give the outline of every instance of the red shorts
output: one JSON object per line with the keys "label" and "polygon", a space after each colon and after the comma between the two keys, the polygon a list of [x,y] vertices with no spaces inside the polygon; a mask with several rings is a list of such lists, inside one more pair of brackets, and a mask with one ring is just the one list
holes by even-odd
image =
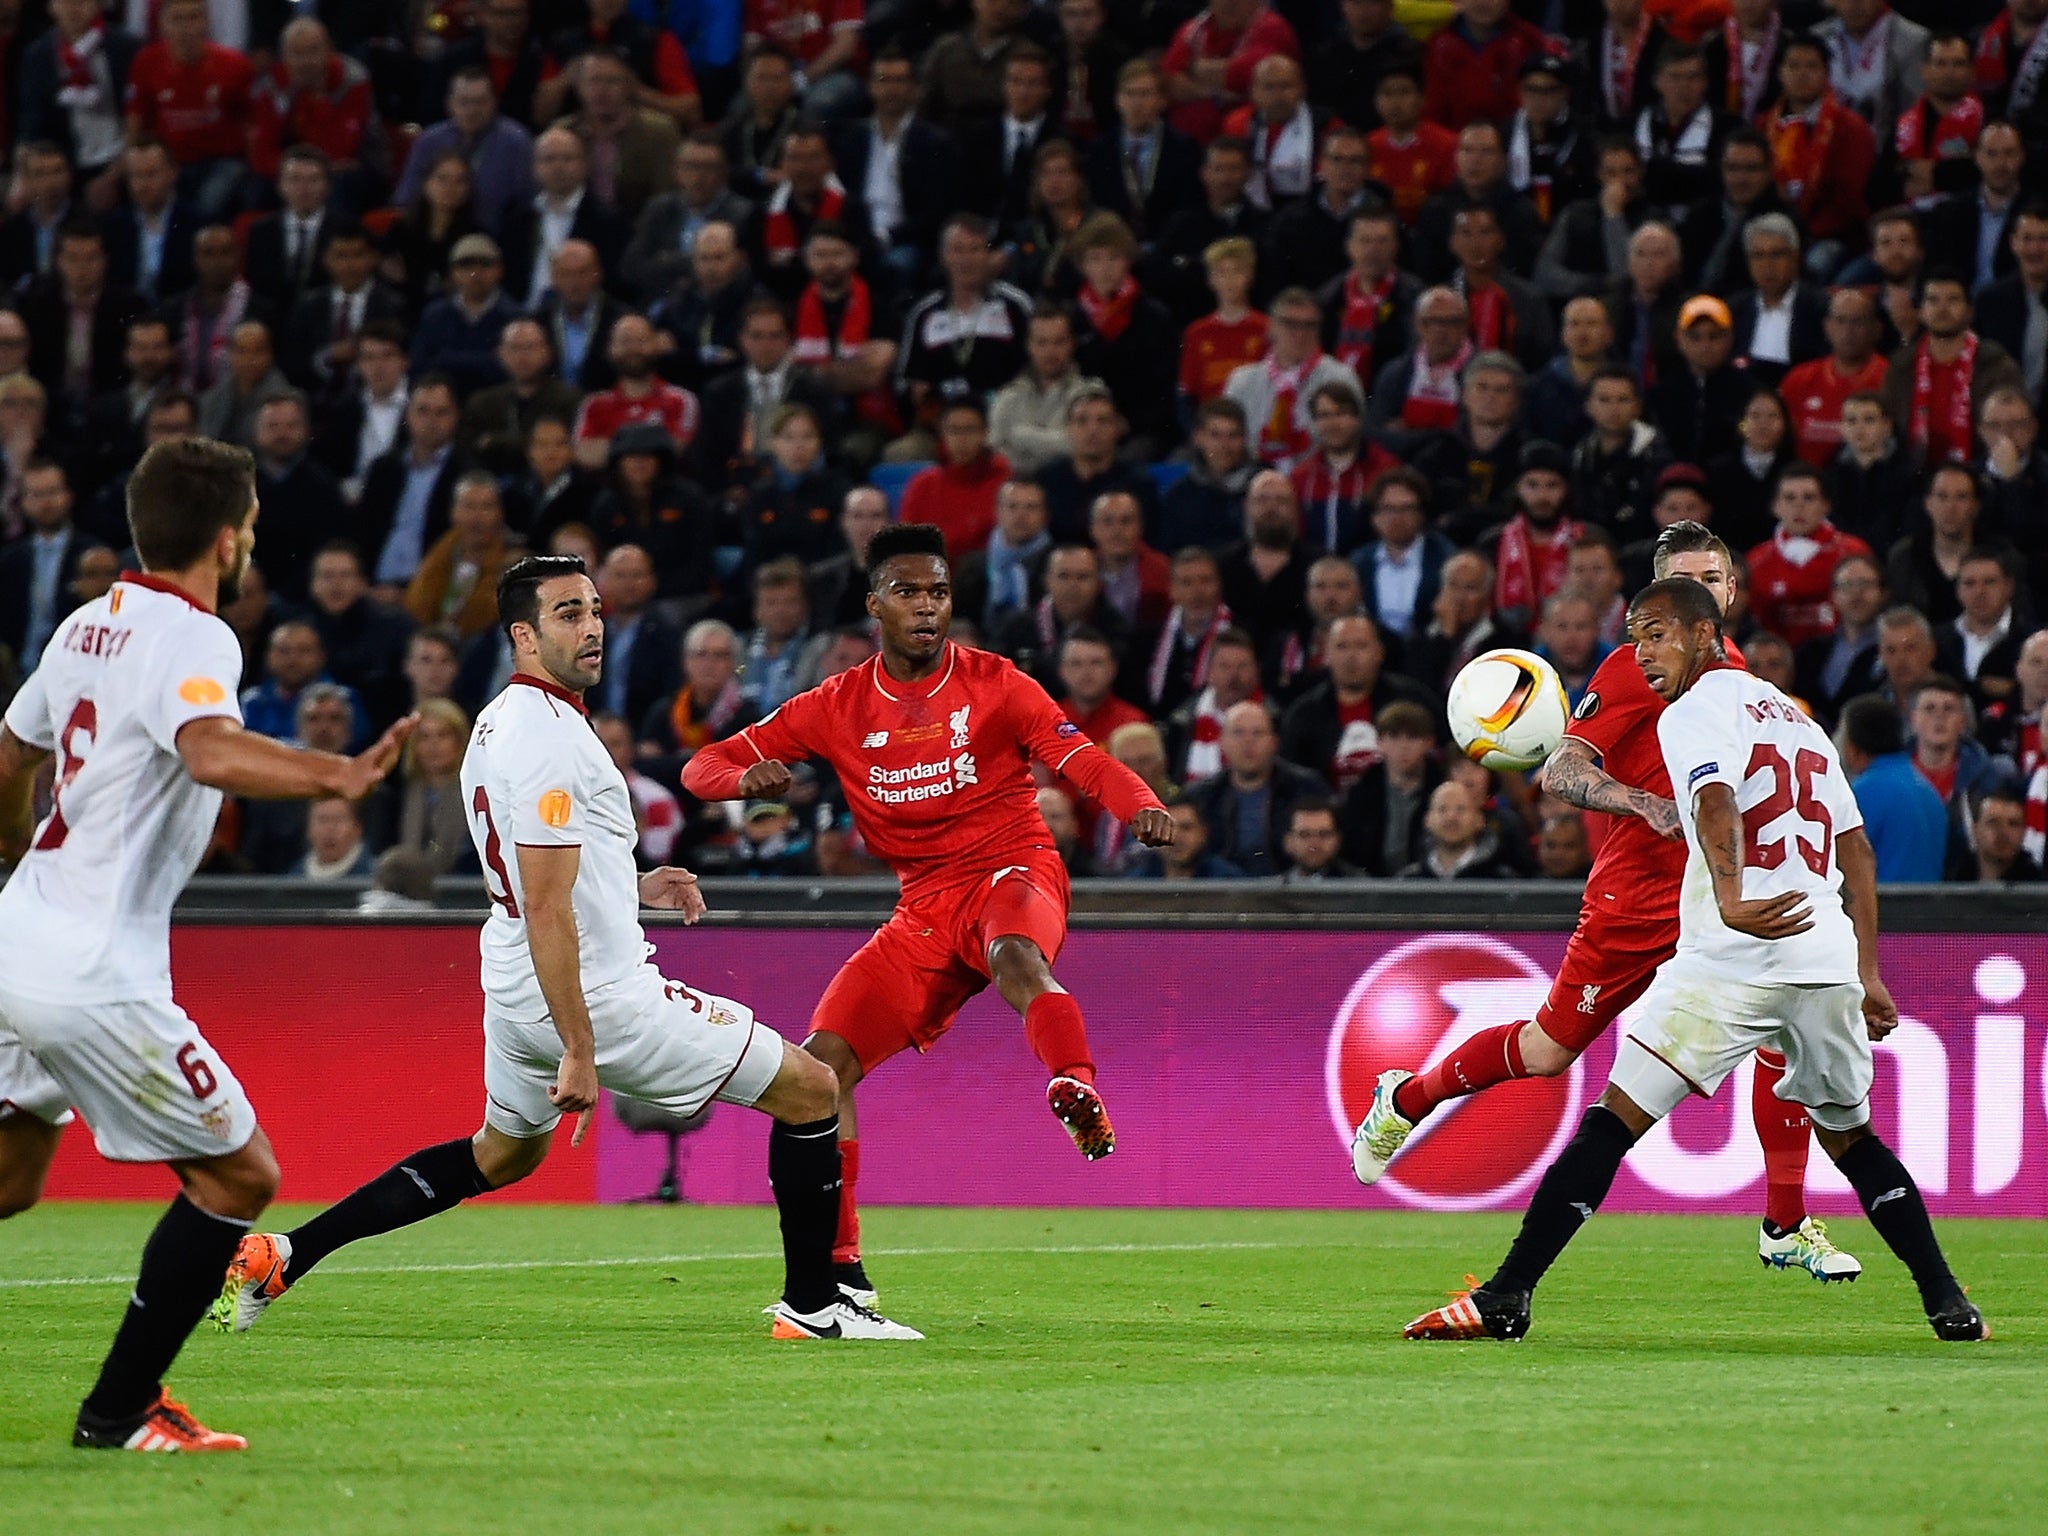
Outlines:
{"label": "red shorts", "polygon": [[1051,962],[1063,948],[1070,897],[1067,873],[1056,851],[1032,848],[1015,862],[967,884],[928,894],[904,904],[839,971],[815,1009],[810,1030],[838,1035],[854,1050],[865,1073],[907,1047],[926,1052],[951,1025],[960,1008],[990,983],[987,949],[1000,936],[1029,938]]}
{"label": "red shorts", "polygon": [[1554,1043],[1579,1055],[1645,992],[1656,971],[1676,952],[1677,922],[1619,922],[1596,913],[1583,914],[1569,941],[1564,959],[1548,996],[1534,1018],[1537,1025]]}

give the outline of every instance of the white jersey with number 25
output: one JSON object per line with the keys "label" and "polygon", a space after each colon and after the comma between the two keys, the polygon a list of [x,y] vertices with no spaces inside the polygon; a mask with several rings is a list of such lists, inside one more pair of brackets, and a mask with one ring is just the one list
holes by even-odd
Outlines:
{"label": "white jersey with number 25", "polygon": [[507,689],[480,712],[461,769],[461,789],[493,909],[481,936],[482,985],[492,1012],[508,1020],[533,1023],[549,1016],[528,946],[523,888],[516,847],[580,847],[578,874],[570,894],[580,941],[580,985],[587,996],[632,974],[646,962],[647,948],[639,919],[638,871],[634,856],[638,836],[628,784],[589,724],[582,700],[565,690],[516,674]]}
{"label": "white jersey with number 25", "polygon": [[[1855,933],[1842,904],[1836,838],[1862,825],[1862,817],[1832,743],[1825,732],[1773,685],[1737,668],[1718,668],[1705,674],[1658,718],[1659,738],[1689,848],[1681,893],[1679,953],[1709,960],[1731,980],[1766,983],[1847,983],[1859,979]],[[1714,782],[1733,789],[1741,815],[1742,896],[1760,900],[1795,890],[1808,896],[1813,925],[1806,933],[1770,941],[1734,932],[1722,921],[1698,835],[1694,797]]]}
{"label": "white jersey with number 25", "polygon": [[169,923],[172,906],[200,862],[212,837],[223,795],[192,780],[176,750],[177,733],[194,720],[216,716],[240,722],[241,647],[231,627],[171,585],[149,576],[128,576],[60,624],[35,670],[6,710],[6,724],[19,740],[55,754],[55,802],[18,871],[0,894],[0,932],[6,933],[5,983],[17,995],[75,1004],[170,999]]}

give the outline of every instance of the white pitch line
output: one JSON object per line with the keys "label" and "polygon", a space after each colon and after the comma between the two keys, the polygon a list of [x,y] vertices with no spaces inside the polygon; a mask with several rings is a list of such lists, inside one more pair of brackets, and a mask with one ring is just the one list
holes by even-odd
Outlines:
{"label": "white pitch line", "polygon": [[[761,1250],[621,1257],[519,1260],[368,1266],[323,1266],[323,1273],[338,1275],[386,1275],[502,1272],[617,1268],[647,1265],[766,1261],[782,1257],[780,1250]],[[1163,1244],[1021,1245],[868,1249],[871,1257],[967,1256],[982,1254],[1088,1255],[1254,1251],[1360,1246],[1340,1243],[1208,1242]],[[133,1274],[0,1279],[0,1290],[133,1284]]]}

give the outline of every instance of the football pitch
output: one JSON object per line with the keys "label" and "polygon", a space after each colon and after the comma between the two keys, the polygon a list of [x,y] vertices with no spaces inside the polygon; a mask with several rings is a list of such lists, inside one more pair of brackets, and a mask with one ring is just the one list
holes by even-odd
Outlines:
{"label": "football pitch", "polygon": [[926,1344],[775,1344],[759,1311],[780,1284],[772,1210],[482,1206],[339,1253],[244,1337],[195,1336],[170,1381],[202,1419],[252,1439],[247,1455],[188,1459],[70,1451],[70,1418],[108,1341],[154,1207],[52,1204],[0,1227],[0,1519],[10,1529],[67,1532],[463,1532],[1016,1533],[1355,1532],[2018,1532],[2048,1528],[2041,1468],[2048,1403],[2048,1223],[1945,1222],[1941,1235],[1997,1334],[1989,1345],[1939,1345],[1921,1319],[1910,1281],[1861,1220],[1834,1224],[1869,1272],[1847,1288],[1761,1270],[1751,1224],[1732,1219],[1598,1217],[1538,1294],[1534,1333],[1522,1344],[1408,1345],[1398,1329],[1470,1270],[1489,1271],[1514,1228],[1511,1216],[880,1209],[866,1215],[870,1267],[889,1313],[930,1333]]}

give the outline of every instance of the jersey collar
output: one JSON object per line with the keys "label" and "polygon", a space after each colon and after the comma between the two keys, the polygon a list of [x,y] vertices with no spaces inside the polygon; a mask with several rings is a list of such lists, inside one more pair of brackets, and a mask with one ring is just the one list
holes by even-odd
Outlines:
{"label": "jersey collar", "polygon": [[568,703],[581,714],[588,716],[588,708],[580,695],[563,688],[554,682],[521,672],[514,672],[509,679],[510,684],[529,686]]}
{"label": "jersey collar", "polygon": [[210,614],[215,612],[183,589],[161,577],[136,571],[124,571],[118,578],[118,582],[159,592],[178,598],[201,612]]}
{"label": "jersey collar", "polygon": [[[928,699],[934,697],[948,682],[956,662],[958,651],[957,644],[948,640],[945,666],[941,669],[936,681],[919,697]],[[893,702],[902,702],[904,697],[890,691],[889,685],[895,681],[888,677],[882,656],[878,653],[873,660],[873,680],[878,692]]]}

